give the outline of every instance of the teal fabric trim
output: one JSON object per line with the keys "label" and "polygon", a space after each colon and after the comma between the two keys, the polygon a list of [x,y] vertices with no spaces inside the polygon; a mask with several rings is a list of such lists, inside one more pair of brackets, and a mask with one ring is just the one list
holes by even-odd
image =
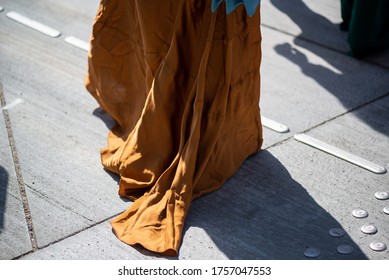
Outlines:
{"label": "teal fabric trim", "polygon": [[353,54],[356,57],[361,57],[381,51],[389,47],[389,0],[341,0],[341,13],[343,21],[341,28],[344,30],[348,30],[348,37],[347,39]]}
{"label": "teal fabric trim", "polygon": [[[229,14],[233,12],[237,6],[241,5],[242,4],[245,6],[247,13],[249,16],[253,16],[258,7],[260,3],[260,0],[224,0],[226,3],[226,10],[227,14]],[[215,12],[223,0],[212,0],[212,4],[211,9],[212,7],[212,12]]]}

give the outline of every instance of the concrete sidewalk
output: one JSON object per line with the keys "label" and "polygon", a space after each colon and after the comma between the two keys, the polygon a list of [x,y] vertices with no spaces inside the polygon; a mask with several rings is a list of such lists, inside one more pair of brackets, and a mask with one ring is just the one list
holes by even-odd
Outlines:
{"label": "concrete sidewalk", "polygon": [[[371,242],[382,242],[389,247],[389,215],[383,212],[384,207],[389,207],[389,200],[377,200],[375,192],[389,192],[389,173],[377,174],[295,140],[295,134],[307,135],[386,168],[389,162],[389,51],[359,61],[348,55],[347,34],[339,30],[340,16],[340,0],[316,1],[263,0],[261,6],[263,44],[261,108],[263,116],[288,127],[288,132],[280,133],[265,127],[263,151],[247,159],[241,169],[219,190],[194,201],[187,217],[182,245],[177,259],[307,259],[303,251],[311,247],[320,249],[321,255],[312,259],[389,259],[389,249],[380,252],[370,249]],[[104,171],[100,163],[99,149],[105,146],[111,119],[103,113],[84,87],[83,80],[86,70],[87,52],[66,42],[75,37],[87,43],[99,0],[65,1],[38,0],[31,2],[19,0],[0,0],[0,6],[4,8],[0,13],[0,149],[0,259],[166,259],[162,256],[121,243],[111,231],[109,220],[128,208],[131,202],[118,198],[118,177]],[[36,31],[9,18],[8,13],[12,11],[60,31],[61,35],[53,38]],[[356,218],[350,213],[359,207],[369,212],[366,218]],[[373,225],[379,230],[374,234],[364,234],[360,228],[367,224]],[[343,237],[332,237],[328,231],[339,227],[346,232]],[[354,251],[343,255],[337,251],[339,245],[350,245]]]}

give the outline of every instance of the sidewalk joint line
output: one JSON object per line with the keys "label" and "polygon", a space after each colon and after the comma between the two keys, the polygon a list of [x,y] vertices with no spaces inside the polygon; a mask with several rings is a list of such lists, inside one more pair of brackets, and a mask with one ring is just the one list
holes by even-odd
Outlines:
{"label": "sidewalk joint line", "polygon": [[18,157],[15,141],[12,130],[10,119],[8,112],[6,108],[6,103],[2,86],[0,82],[0,105],[3,109],[3,114],[10,147],[14,165],[14,167],[18,183],[20,195],[22,202],[24,212],[31,244],[32,246],[32,251],[38,250],[38,246],[34,229],[30,210],[27,197],[23,178],[19,160]]}
{"label": "sidewalk joint line", "polygon": [[314,129],[323,125],[327,123],[335,120],[349,113],[351,113],[364,107],[380,100],[389,96],[389,92],[387,92],[387,93],[367,101],[366,102],[348,110],[345,112],[328,119],[324,121],[309,128],[299,132],[295,132],[294,134],[288,137],[265,148],[264,150],[267,150],[274,147],[281,145],[286,142],[293,138],[295,134],[304,134],[309,132]]}
{"label": "sidewalk joint line", "polygon": [[93,222],[93,220],[75,211],[70,207],[63,204],[59,201],[55,199],[51,198],[47,195],[35,188],[34,188],[28,184],[25,184],[25,185],[30,191],[35,193],[35,194],[43,199],[48,203],[50,203],[56,206],[62,207],[63,208],[69,211],[74,214],[83,218],[90,222]]}
{"label": "sidewalk joint line", "polygon": [[[64,237],[58,239],[48,244],[38,248],[41,250],[44,249],[71,237],[72,237],[84,231],[91,229],[104,223],[116,217],[122,213],[122,212],[116,214],[102,220],[98,222],[81,229],[70,234]],[[34,251],[31,251],[24,253],[12,259],[15,260],[16,260],[28,255],[34,253]]]}
{"label": "sidewalk joint line", "polygon": [[301,132],[299,133],[306,133],[318,127],[343,116],[349,113],[351,113],[364,107],[389,96],[389,92],[387,92],[387,93],[367,101],[365,103],[358,105],[355,107],[350,109],[345,112],[320,123],[316,125]]}

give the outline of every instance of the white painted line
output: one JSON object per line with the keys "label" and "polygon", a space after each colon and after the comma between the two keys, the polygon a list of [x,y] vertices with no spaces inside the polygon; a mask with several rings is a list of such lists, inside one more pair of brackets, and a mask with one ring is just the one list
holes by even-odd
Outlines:
{"label": "white painted line", "polygon": [[267,118],[261,115],[262,125],[270,129],[280,133],[285,133],[289,131],[289,128],[285,125],[281,124],[277,122]]}
{"label": "white painted line", "polygon": [[18,105],[19,104],[23,103],[25,101],[22,99],[18,98],[14,100],[14,101],[7,105],[3,107],[0,107],[0,110],[7,110]]}
{"label": "white painted line", "polygon": [[57,37],[61,35],[59,31],[49,27],[39,22],[30,19],[16,12],[12,11],[7,13],[7,17],[13,20],[31,28],[42,33],[51,37]]}
{"label": "white painted line", "polygon": [[386,168],[349,153],[340,149],[323,142],[307,135],[303,134],[293,135],[295,139],[308,145],[335,156],[349,162],[361,167],[378,174],[382,174],[387,172]]}
{"label": "white painted line", "polygon": [[1,13],[4,9],[1,5],[0,7],[0,11]]}
{"label": "white painted line", "polygon": [[74,46],[84,50],[87,51],[89,51],[89,43],[82,40],[73,36],[69,36],[64,39],[66,43],[67,43]]}

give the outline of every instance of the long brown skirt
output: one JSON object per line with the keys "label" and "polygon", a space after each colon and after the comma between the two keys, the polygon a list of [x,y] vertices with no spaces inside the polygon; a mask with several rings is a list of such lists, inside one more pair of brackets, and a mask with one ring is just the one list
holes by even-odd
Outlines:
{"label": "long brown skirt", "polygon": [[119,195],[135,201],[126,211],[110,222],[119,240],[131,245],[140,244],[147,249],[169,255],[177,255],[180,244],[185,217],[193,199],[217,189],[236,171],[247,157],[262,147],[262,131],[259,106],[261,49],[260,16],[259,9],[253,17],[249,17],[241,5],[232,14],[226,15],[224,6],[219,7],[217,12],[211,13],[210,0],[108,0],[102,0],[93,27],[86,86],[102,108],[117,122],[108,135],[108,146],[101,150],[102,163],[105,168],[120,175]]}

